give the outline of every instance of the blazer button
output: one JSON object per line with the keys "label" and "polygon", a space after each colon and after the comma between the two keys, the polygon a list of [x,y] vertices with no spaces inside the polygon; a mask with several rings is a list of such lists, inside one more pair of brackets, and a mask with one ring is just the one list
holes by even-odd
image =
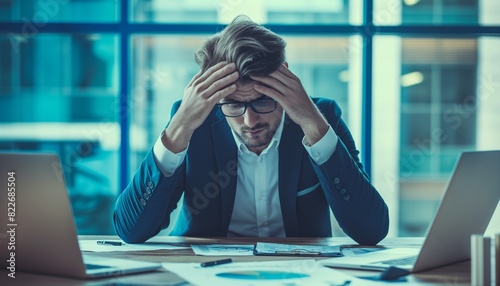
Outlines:
{"label": "blazer button", "polygon": [[150,197],[148,193],[143,193],[143,198],[146,200],[148,200]]}
{"label": "blazer button", "polygon": [[340,189],[339,193],[342,195],[346,195],[347,194],[347,190],[345,188],[341,188],[343,189]]}
{"label": "blazer button", "polygon": [[152,188],[148,187],[146,189],[146,193],[150,195],[151,195],[152,191]]}
{"label": "blazer button", "polygon": [[336,185],[340,183],[340,179],[337,177],[335,177],[333,181],[334,184]]}
{"label": "blazer button", "polygon": [[146,199],[145,201],[142,197],[140,200],[140,202],[143,206],[146,205]]}
{"label": "blazer button", "polygon": [[153,182],[149,181],[147,184],[147,185],[149,188],[153,188],[154,186]]}
{"label": "blazer button", "polygon": [[349,201],[350,197],[349,195],[346,195],[342,198],[346,201]]}

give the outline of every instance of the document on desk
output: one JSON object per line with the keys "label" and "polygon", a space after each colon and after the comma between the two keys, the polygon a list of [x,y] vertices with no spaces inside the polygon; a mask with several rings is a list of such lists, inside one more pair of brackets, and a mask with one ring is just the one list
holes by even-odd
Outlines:
{"label": "document on desk", "polygon": [[201,267],[199,263],[163,263],[163,267],[169,271],[174,273],[194,285],[205,285],[232,286],[243,285],[247,286],[264,285],[268,286],[279,285],[301,285],[336,286],[369,285],[371,282],[354,277],[337,270],[321,266],[318,262],[312,259],[305,260],[295,260],[248,262],[237,262],[209,267]]}
{"label": "document on desk", "polygon": [[383,250],[384,250],[388,249],[384,247],[342,247],[342,250],[341,250],[344,256],[354,256],[363,255],[369,253],[375,252]]}
{"label": "document on desk", "polygon": [[160,243],[148,243],[148,242],[140,244],[127,244],[120,241],[110,241],[111,243],[98,244],[98,241],[102,240],[79,240],[79,243],[81,251],[98,252],[126,251],[139,251],[162,250],[169,250],[190,249],[189,245],[178,244]]}
{"label": "document on desk", "polygon": [[196,255],[211,256],[245,256],[254,255],[253,251],[254,251],[254,244],[246,245],[221,244],[199,245],[194,245],[194,244],[190,246]]}
{"label": "document on desk", "polygon": [[296,245],[286,244],[270,243],[258,242],[255,248],[254,255],[263,255],[286,256],[307,256],[330,257],[339,257],[343,255],[339,246],[332,246],[310,245]]}

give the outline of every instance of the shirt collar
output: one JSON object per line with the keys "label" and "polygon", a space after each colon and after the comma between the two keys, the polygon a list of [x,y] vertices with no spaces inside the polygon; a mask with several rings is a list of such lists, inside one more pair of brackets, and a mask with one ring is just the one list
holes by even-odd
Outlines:
{"label": "shirt collar", "polygon": [[[272,138],[271,141],[267,147],[263,150],[261,154],[267,153],[267,150],[273,146],[277,150],[280,143],[282,133],[285,119],[285,111],[283,110],[281,121],[278,126],[275,133]],[[238,148],[239,152],[244,152],[248,153],[249,152],[248,147],[244,144],[236,133],[231,129],[231,131],[234,139]]]}

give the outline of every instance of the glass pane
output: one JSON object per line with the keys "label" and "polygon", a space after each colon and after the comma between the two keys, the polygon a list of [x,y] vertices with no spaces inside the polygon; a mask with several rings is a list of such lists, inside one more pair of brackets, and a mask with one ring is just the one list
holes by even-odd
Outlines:
{"label": "glass pane", "polygon": [[169,22],[176,23],[180,22],[197,23],[228,23],[236,16],[240,14],[246,14],[256,22],[261,23],[300,24],[323,24],[342,23],[361,24],[362,12],[362,2],[357,0],[321,0],[305,1],[299,0],[281,1],[273,0],[269,1],[261,0],[246,1],[242,0],[218,0],[210,1],[200,0],[178,1],[150,0],[132,0],[132,20],[140,22]]}
{"label": "glass pane", "polygon": [[[194,61],[193,52],[208,38],[204,36],[158,36],[133,36],[132,41],[132,57],[133,84],[131,97],[133,104],[131,123],[132,134],[130,140],[132,151],[130,175],[135,172],[146,154],[151,148],[170,118],[171,105],[176,101],[182,99],[184,89],[191,79],[200,70]],[[308,94],[313,97],[324,97],[334,99],[338,102],[343,111],[343,116],[358,144],[358,149],[361,150],[360,132],[361,122],[360,114],[361,104],[361,53],[357,52],[361,46],[361,37],[340,38],[306,37],[283,37],[287,43],[287,60],[290,68],[301,80]]]}
{"label": "glass pane", "polygon": [[[423,236],[432,218],[460,151],[500,149],[500,143],[497,139],[500,116],[497,110],[500,106],[498,65],[500,64],[500,39],[487,37],[462,39],[404,38],[393,36],[378,36],[374,38],[373,100],[373,180],[378,189],[382,191],[390,209],[395,210],[391,218],[393,235],[408,236]],[[500,225],[500,212],[498,210],[490,225]]]}
{"label": "glass pane", "polygon": [[399,25],[403,24],[444,25],[498,25],[500,22],[498,15],[500,12],[500,3],[496,0],[404,0],[400,1],[384,0],[374,0],[374,22],[378,25]]}
{"label": "glass pane", "polygon": [[0,21],[13,22],[20,22],[25,23],[27,29],[32,33],[38,26],[42,27],[46,22],[116,22],[119,18],[119,0],[0,0]]}
{"label": "glass pane", "polygon": [[0,38],[0,105],[2,109],[0,116],[0,150],[21,151],[46,151],[58,153],[61,159],[72,203],[79,234],[93,234],[114,233],[111,221],[111,213],[118,190],[118,159],[119,137],[117,98],[118,90],[117,63],[117,37],[112,35],[46,34],[41,35],[13,46],[9,35],[2,34]]}

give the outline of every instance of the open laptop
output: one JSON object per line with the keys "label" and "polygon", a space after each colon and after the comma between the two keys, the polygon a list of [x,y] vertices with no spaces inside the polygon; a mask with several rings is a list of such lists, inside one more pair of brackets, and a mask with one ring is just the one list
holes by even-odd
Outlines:
{"label": "open laptop", "polygon": [[23,272],[33,272],[37,273],[78,278],[93,278],[111,276],[155,270],[161,268],[161,264],[121,259],[113,259],[82,255],[79,246],[75,224],[59,157],[54,154],[10,153],[0,153],[0,212],[2,219],[0,226],[0,266],[10,271],[8,267],[14,266],[13,270]]}
{"label": "open laptop", "polygon": [[491,151],[463,152],[459,158],[433,221],[429,228],[421,249],[401,248],[386,249],[355,256],[347,256],[322,260],[323,265],[332,267],[379,270],[384,270],[392,266],[408,270],[412,272],[418,272],[470,259],[470,234],[484,234],[500,199],[500,151]]}

